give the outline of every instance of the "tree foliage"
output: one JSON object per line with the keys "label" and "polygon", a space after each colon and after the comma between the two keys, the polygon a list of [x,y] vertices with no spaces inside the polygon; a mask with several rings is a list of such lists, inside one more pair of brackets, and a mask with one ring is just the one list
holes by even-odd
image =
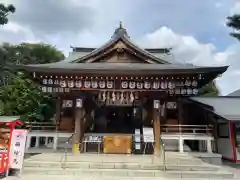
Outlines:
{"label": "tree foliage", "polygon": [[235,15],[227,17],[227,26],[233,28],[235,32],[230,33],[231,36],[238,39],[239,41],[240,39],[240,14],[235,14]]}
{"label": "tree foliage", "polygon": [[5,5],[2,3],[0,3],[0,25],[3,25],[8,23],[8,16],[10,13],[14,13],[15,12],[15,8],[14,6],[10,4],[11,5]]}
{"label": "tree foliage", "polygon": [[64,54],[53,46],[48,44],[40,43],[23,43],[15,45],[12,45],[7,43],[3,43],[2,45],[2,49],[4,49],[9,62],[15,64],[43,64],[48,63],[57,62],[63,59],[64,59]]}
{"label": "tree foliage", "polygon": [[21,119],[26,120],[34,121],[37,120],[39,121],[46,120],[46,117],[44,115],[43,108],[50,109],[51,109],[47,115],[46,113],[47,118],[49,118],[53,116],[54,102],[55,98],[50,94],[42,92],[37,85],[27,78],[22,74],[18,74],[20,75],[14,77],[9,84],[10,85],[5,86],[0,89],[0,95],[2,107],[2,114],[8,116],[21,116]]}
{"label": "tree foliage", "polygon": [[53,116],[54,112],[55,97],[50,93],[42,93],[37,84],[35,83],[22,73],[16,72],[13,67],[17,64],[32,64],[47,63],[56,62],[64,58],[64,54],[56,49],[54,46],[49,45],[40,43],[41,44],[35,44],[25,43],[17,45],[13,45],[5,43],[1,45],[0,54],[0,77],[4,80],[0,87],[0,115],[6,115],[10,116],[17,115],[21,115],[21,120],[40,121],[44,121],[48,120]]}
{"label": "tree foliage", "polygon": [[206,85],[199,90],[198,95],[201,96],[218,96],[220,94],[219,90],[216,85],[216,82],[214,81],[212,81]]}

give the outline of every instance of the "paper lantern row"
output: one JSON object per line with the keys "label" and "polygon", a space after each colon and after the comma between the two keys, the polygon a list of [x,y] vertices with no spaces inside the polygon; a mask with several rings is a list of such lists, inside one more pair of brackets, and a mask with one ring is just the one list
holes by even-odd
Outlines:
{"label": "paper lantern row", "polygon": [[[176,87],[190,86],[197,87],[198,83],[196,80],[190,81],[192,80],[187,80],[185,81],[178,82],[168,81],[152,81],[154,82],[148,81],[140,81],[134,82],[136,81],[121,81],[121,85],[120,86],[121,89],[173,89]],[[104,80],[98,81],[91,81],[83,80],[85,81],[77,80],[78,81],[70,80],[68,81],[64,80],[57,80],[47,79],[43,79],[43,85],[50,85],[55,84],[53,85],[58,85],[63,88],[67,87],[72,88],[76,87],[77,88],[89,88],[98,89],[96,88],[105,89],[113,89],[115,86],[115,82],[111,80],[109,81],[102,81]]]}

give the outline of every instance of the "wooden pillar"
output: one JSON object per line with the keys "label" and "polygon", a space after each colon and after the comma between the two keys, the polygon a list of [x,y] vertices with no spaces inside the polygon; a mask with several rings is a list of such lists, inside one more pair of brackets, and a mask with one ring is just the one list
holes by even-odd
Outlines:
{"label": "wooden pillar", "polygon": [[76,108],[75,111],[75,127],[73,139],[73,149],[72,147],[73,153],[79,153],[79,148],[81,132],[81,123],[82,125],[81,121],[83,114],[83,109],[81,108]]}
{"label": "wooden pillar", "polygon": [[58,131],[59,126],[60,122],[61,112],[61,97],[58,97],[56,101],[56,118],[55,116],[56,120],[55,119],[56,126],[56,131]]}
{"label": "wooden pillar", "polygon": [[182,99],[178,99],[177,105],[178,111],[178,121],[179,129],[179,133],[182,133],[182,126],[180,125],[184,125],[183,118],[183,104],[181,100]]}
{"label": "wooden pillar", "polygon": [[159,142],[160,132],[161,134],[160,129],[160,114],[159,109],[155,109],[153,110],[154,116],[153,122],[154,132],[154,139],[155,143],[154,152],[155,154],[159,153]]}

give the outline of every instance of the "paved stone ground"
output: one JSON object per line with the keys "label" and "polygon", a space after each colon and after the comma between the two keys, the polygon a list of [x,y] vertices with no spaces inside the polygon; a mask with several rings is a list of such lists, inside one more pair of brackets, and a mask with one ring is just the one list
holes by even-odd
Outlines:
{"label": "paved stone ground", "polygon": [[[16,177],[10,176],[6,178],[2,179],[5,180],[49,180],[57,179],[60,180],[181,180],[179,179],[174,178],[174,179],[170,178],[156,177],[158,178],[152,177],[148,178],[144,177],[108,177],[110,176],[106,177],[93,175],[83,175],[79,176],[65,175],[42,175],[38,174],[38,175],[23,174],[19,177]],[[223,168],[227,170],[231,171],[236,174],[236,180],[240,180],[240,169],[233,168],[227,165],[223,165]],[[140,157],[141,161],[149,161],[146,156],[142,156],[144,157]],[[43,156],[34,156],[33,159],[40,159],[38,158],[44,159]],[[55,159],[55,161],[60,161],[54,157],[53,156],[51,160]],[[48,159],[50,158],[49,156],[45,155],[44,157]],[[184,180],[192,180],[194,179],[188,178]],[[101,160],[102,160],[100,155],[97,157]],[[128,157],[128,161],[132,159]],[[98,158],[94,157],[95,160]],[[116,161],[116,159],[112,159],[115,161]],[[195,177],[194,180],[197,180]],[[207,180],[205,179],[201,179],[202,180]],[[199,177],[199,180],[200,180],[200,178],[202,177]],[[71,159],[72,158],[68,159],[71,160]],[[76,157],[71,157],[74,158]],[[215,179],[210,179],[213,180]]]}
{"label": "paved stone ground", "polygon": [[[174,178],[174,179],[158,177],[159,178],[155,178],[151,177],[152,178],[140,177],[98,177],[93,175],[91,176],[78,176],[60,175],[24,175],[24,174],[19,177],[15,177],[11,176],[8,177],[3,179],[4,180],[42,180],[51,180],[55,179],[60,180],[181,180]],[[236,180],[239,180],[240,178],[240,169],[231,168],[231,167],[226,166],[224,167],[235,173],[236,173]],[[192,180],[191,178],[187,178],[186,180]],[[200,178],[199,178],[199,180],[205,180]],[[195,177],[194,180],[197,180]],[[185,179],[180,179],[183,180]],[[210,179],[213,180],[215,179]]]}
{"label": "paved stone ground", "polygon": [[[180,179],[173,178],[175,179],[166,178],[162,178],[160,177],[156,178],[150,177],[152,178],[140,177],[99,177],[93,175],[91,176],[78,176],[60,175],[24,175],[24,174],[19,177],[15,177],[11,176],[8,177],[3,179],[4,180],[42,180],[51,180],[55,179],[62,180],[180,180]],[[240,178],[240,169],[231,168],[229,167],[224,167],[235,173],[236,173],[236,180],[239,180]],[[187,178],[186,180],[191,180],[191,178]],[[204,180],[202,179],[198,178],[200,179],[198,180]],[[194,180],[197,180],[195,177]],[[213,180],[215,179],[210,179]]]}
{"label": "paved stone ground", "polygon": [[[41,179],[48,180],[53,180],[53,178],[59,180],[171,180],[167,178],[160,178],[162,177],[156,178],[145,178],[147,177],[141,178],[121,177],[103,177],[85,176],[78,176],[80,177],[72,176],[43,176],[45,175],[38,176],[40,175],[35,176],[31,175],[32,176],[23,176],[19,178],[20,177],[9,177],[3,180],[6,180],[39,180],[43,180]],[[189,178],[185,179],[187,180],[198,180],[195,178],[193,179]],[[181,180],[179,179],[173,178],[175,179],[170,179],[173,180]],[[201,180],[205,180],[203,179],[198,179]],[[180,179],[183,180],[185,180],[184,179]]]}

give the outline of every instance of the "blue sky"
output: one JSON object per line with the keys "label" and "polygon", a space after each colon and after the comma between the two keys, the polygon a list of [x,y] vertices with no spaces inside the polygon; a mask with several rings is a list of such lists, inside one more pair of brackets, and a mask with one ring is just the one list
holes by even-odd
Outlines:
{"label": "blue sky", "polygon": [[234,0],[183,0],[179,1],[175,0],[90,0],[20,0],[0,0],[0,2],[9,3],[13,3],[16,7],[16,13],[10,17],[10,23],[0,28],[0,41],[13,43],[26,42],[43,42],[55,45],[67,55],[70,50],[70,45],[81,46],[92,46],[96,47],[102,44],[108,40],[121,19],[132,39],[142,47],[173,47],[174,58],[179,61],[194,63],[198,65],[230,65],[229,71],[216,81],[223,95],[240,88],[240,82],[233,83],[232,79],[240,76],[240,62],[238,58],[240,54],[240,47],[239,42],[229,36],[230,29],[225,26],[227,16],[234,13],[240,13],[240,1]]}

